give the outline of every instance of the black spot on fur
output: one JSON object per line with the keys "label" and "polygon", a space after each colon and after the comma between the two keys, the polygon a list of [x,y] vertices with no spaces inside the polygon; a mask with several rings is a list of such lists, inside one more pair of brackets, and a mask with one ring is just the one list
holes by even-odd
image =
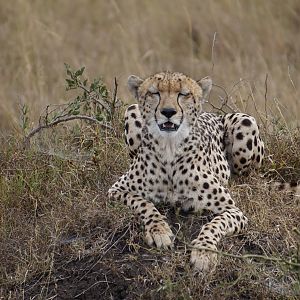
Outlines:
{"label": "black spot on fur", "polygon": [[242,164],[245,164],[246,162],[246,160],[243,156],[240,160],[241,165]]}
{"label": "black spot on fur", "polygon": [[243,135],[240,131],[236,136],[237,139],[242,140],[244,136]]}
{"label": "black spot on fur", "polygon": [[242,125],[249,127],[251,126],[252,122],[251,123],[250,119],[245,119],[242,121]]}
{"label": "black spot on fur", "polygon": [[161,171],[165,174],[167,173],[165,168],[161,167]]}
{"label": "black spot on fur", "polygon": [[254,145],[256,148],[257,144],[257,137],[255,135],[254,141]]}
{"label": "black spot on fur", "polygon": [[248,139],[247,144],[246,144],[248,149],[251,151],[252,149],[252,139]]}
{"label": "black spot on fur", "polygon": [[203,185],[204,190],[205,189],[209,189],[209,185],[206,181]]}
{"label": "black spot on fur", "polygon": [[135,105],[132,105],[128,107],[127,110],[128,111],[134,110],[136,108]]}
{"label": "black spot on fur", "polygon": [[141,122],[137,120],[135,122],[135,126],[139,128],[143,127],[141,126]]}

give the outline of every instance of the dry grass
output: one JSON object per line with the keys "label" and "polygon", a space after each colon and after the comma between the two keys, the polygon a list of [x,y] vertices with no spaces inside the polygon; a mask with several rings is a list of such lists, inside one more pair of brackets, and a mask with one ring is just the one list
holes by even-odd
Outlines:
{"label": "dry grass", "polygon": [[[244,235],[225,239],[220,246],[224,252],[242,256],[248,253],[299,262],[299,238],[293,229],[299,227],[299,197],[294,197],[268,188],[266,182],[272,178],[299,180],[300,170],[299,147],[300,136],[299,129],[289,129],[298,123],[300,83],[299,65],[300,41],[297,37],[300,24],[300,2],[295,0],[281,1],[136,1],[18,1],[14,4],[0,0],[0,38],[1,46],[0,129],[3,136],[0,155],[0,299],[192,299],[297,299],[300,292],[300,270],[284,262],[274,262],[261,259],[239,259],[223,255],[216,272],[203,279],[194,275],[188,263],[189,251],[187,245],[211,216],[183,215],[167,207],[160,207],[169,218],[177,237],[174,251],[161,252],[144,246],[140,224],[122,204],[107,199],[107,189],[128,166],[129,160],[122,138],[91,126],[85,127],[80,132],[82,141],[90,140],[89,132],[94,136],[92,148],[81,156],[68,146],[79,136],[63,126],[40,136],[39,147],[26,150],[22,150],[19,137],[11,137],[12,133],[20,132],[18,103],[26,103],[30,109],[31,120],[36,121],[42,110],[48,103],[62,103],[68,99],[64,91],[64,61],[78,68],[85,64],[91,78],[100,73],[111,87],[115,76],[119,81],[119,97],[130,102],[125,85],[127,76],[132,73],[144,76],[163,69],[181,71],[196,78],[211,75],[217,85],[226,88],[230,106],[255,115],[259,120],[267,146],[267,157],[261,173],[270,173],[270,179],[262,179],[259,174],[233,179],[230,188],[237,203],[250,219],[249,231]],[[211,104],[218,104],[226,94],[222,88],[215,86],[211,99]],[[120,137],[122,119],[114,124]],[[58,141],[53,149],[47,147],[52,138]]]}
{"label": "dry grass", "polygon": [[[189,265],[189,243],[197,234],[202,226],[211,216],[184,215],[167,207],[159,207],[168,217],[177,236],[174,251],[159,251],[145,246],[138,220],[133,217],[123,204],[113,201],[108,201],[106,193],[112,182],[127,168],[128,160],[124,146],[119,139],[104,133],[95,147],[101,153],[98,159],[79,161],[42,154],[34,150],[23,151],[12,139],[1,152],[0,195],[1,224],[0,257],[2,262],[0,272],[0,294],[6,299],[54,299],[67,299],[76,297],[80,299],[138,299],[228,299],[296,299],[299,294],[299,269],[283,262],[276,262],[255,258],[239,259],[222,255],[217,271],[206,278],[195,276]],[[221,251],[235,255],[251,254],[283,259],[288,262],[299,262],[299,250],[300,238],[293,229],[299,227],[299,199],[268,188],[267,180],[254,173],[249,177],[233,179],[230,188],[237,203],[250,219],[250,225],[246,234],[225,239],[221,242]],[[283,176],[300,171],[300,162],[298,157],[287,155],[298,149],[299,133],[295,133],[293,142],[276,135],[268,135],[269,155],[274,154],[273,159],[279,162],[275,169]],[[269,171],[275,167],[267,158],[263,171]],[[284,171],[283,166],[294,167]],[[276,153],[269,150],[277,148]]]}

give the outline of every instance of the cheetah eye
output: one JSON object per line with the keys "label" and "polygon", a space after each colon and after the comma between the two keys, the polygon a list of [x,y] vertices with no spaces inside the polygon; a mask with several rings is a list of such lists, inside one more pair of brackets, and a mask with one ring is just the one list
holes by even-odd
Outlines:
{"label": "cheetah eye", "polygon": [[156,96],[160,97],[160,94],[161,93],[157,92],[148,91],[148,94],[152,96]]}
{"label": "cheetah eye", "polygon": [[184,97],[188,97],[192,94],[189,92],[181,92],[177,95],[180,96]]}

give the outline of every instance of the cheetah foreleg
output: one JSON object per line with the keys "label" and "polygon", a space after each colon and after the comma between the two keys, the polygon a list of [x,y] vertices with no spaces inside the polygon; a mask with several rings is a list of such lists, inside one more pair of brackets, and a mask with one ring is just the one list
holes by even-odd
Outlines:
{"label": "cheetah foreleg", "polygon": [[109,192],[109,196],[120,200],[131,209],[134,213],[138,215],[144,226],[145,230],[145,240],[148,245],[151,246],[155,244],[157,248],[168,248],[172,247],[173,241],[174,236],[167,222],[166,221],[166,217],[161,214],[155,207],[153,203],[144,199],[138,195],[114,190],[110,189]]}
{"label": "cheetah foreleg", "polygon": [[218,262],[217,245],[221,238],[225,236],[229,236],[233,234],[242,232],[245,228],[247,224],[247,218],[243,214],[237,207],[234,207],[226,210],[210,222],[204,225],[200,233],[196,239],[192,241],[191,263],[193,264],[196,271],[206,273],[214,270]]}

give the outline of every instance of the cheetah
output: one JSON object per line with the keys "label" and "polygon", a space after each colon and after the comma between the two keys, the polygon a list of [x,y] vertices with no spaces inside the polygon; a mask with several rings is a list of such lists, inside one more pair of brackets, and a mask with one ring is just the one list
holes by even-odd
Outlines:
{"label": "cheetah", "polygon": [[109,189],[109,196],[124,202],[139,218],[144,225],[145,235],[145,240],[149,246],[154,245],[158,248],[172,248],[174,236],[165,216],[161,214],[154,205],[160,202],[165,202],[175,206],[180,205],[183,211],[196,211],[209,210],[214,214],[214,218],[208,223],[203,226],[197,238],[191,242],[192,248],[190,260],[196,271],[202,273],[214,270],[217,263],[217,246],[222,237],[240,233],[246,228],[247,218],[235,203],[226,187],[231,174],[242,174],[261,166],[264,155],[264,144],[260,137],[258,126],[254,118],[246,114],[240,113],[232,113],[221,115],[202,111],[202,105],[212,89],[212,80],[207,76],[198,82],[181,73],[162,72],[149,77],[145,80],[133,75],[128,78],[128,87],[139,103],[128,106],[125,115],[125,136],[132,160],[129,170]]}

